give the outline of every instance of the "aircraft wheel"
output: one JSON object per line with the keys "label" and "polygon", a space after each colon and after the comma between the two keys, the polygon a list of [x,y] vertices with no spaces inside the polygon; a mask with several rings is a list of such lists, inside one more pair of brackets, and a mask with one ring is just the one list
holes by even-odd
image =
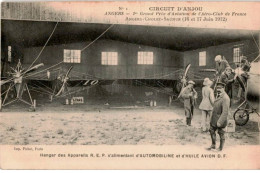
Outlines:
{"label": "aircraft wheel", "polygon": [[241,109],[237,109],[234,114],[233,117],[235,121],[236,125],[241,126],[245,125],[248,121],[249,119],[249,114],[247,110]]}

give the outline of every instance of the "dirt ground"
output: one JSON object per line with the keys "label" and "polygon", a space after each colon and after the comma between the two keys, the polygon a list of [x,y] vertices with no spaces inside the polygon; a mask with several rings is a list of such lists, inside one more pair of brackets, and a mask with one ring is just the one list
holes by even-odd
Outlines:
{"label": "dirt ground", "polygon": [[[168,105],[168,96],[162,95],[157,97],[157,107],[149,107],[149,97],[138,95],[118,95],[112,95],[86,96],[84,104],[70,105],[65,105],[65,98],[58,99],[51,102],[44,96],[38,94],[37,107],[36,112],[29,112],[27,106],[21,103],[16,103],[3,108],[0,114],[0,144],[35,145],[94,145],[194,145],[198,145],[204,147],[208,147],[211,143],[210,137],[209,133],[202,133],[200,128],[201,114],[197,104],[191,127],[186,126],[184,112],[182,103],[178,100],[173,102],[171,106]],[[244,126],[236,126],[236,132],[226,134],[226,146],[241,145],[259,145],[259,131],[258,124],[259,118],[256,114],[252,114],[248,123]],[[235,110],[236,105],[232,105],[232,111]]]}

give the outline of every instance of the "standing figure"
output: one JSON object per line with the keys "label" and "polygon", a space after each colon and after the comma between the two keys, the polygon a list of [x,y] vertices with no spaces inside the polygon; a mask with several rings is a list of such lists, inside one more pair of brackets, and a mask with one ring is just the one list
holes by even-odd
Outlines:
{"label": "standing figure", "polygon": [[215,58],[216,66],[216,75],[219,76],[224,72],[227,67],[230,67],[229,62],[228,64],[227,60],[224,59],[221,55],[217,55]]}
{"label": "standing figure", "polygon": [[199,107],[200,110],[201,108],[202,114],[202,120],[201,125],[203,133],[208,131],[210,126],[209,123],[211,118],[213,107],[214,101],[215,99],[213,89],[212,90],[211,86],[213,82],[208,78],[205,78],[203,83],[204,87],[202,89],[202,101]]}
{"label": "standing figure", "polygon": [[194,107],[195,103],[195,99],[197,99],[197,93],[194,88],[195,82],[191,81],[189,81],[187,86],[182,90],[180,95],[184,100],[184,105],[186,120],[186,124],[189,126],[191,126],[191,122],[193,115]]}
{"label": "standing figure", "polygon": [[232,96],[232,85],[234,82],[236,78],[236,74],[235,76],[233,75],[232,74],[232,69],[231,67],[227,67],[223,73],[222,73],[220,77],[219,82],[221,82],[225,84],[225,90],[226,92],[230,98],[231,100]]}
{"label": "standing figure", "polygon": [[215,76],[216,78],[214,82],[214,89],[213,89],[215,92],[216,84],[217,82],[218,84],[221,75],[225,70],[227,67],[230,67],[229,63],[227,61],[224,57],[224,56],[222,57],[221,55],[217,55],[215,58],[216,66],[216,72]]}
{"label": "standing figure", "polygon": [[246,56],[242,56],[241,59],[241,61],[240,66],[243,72],[244,73],[241,73],[242,78],[243,76],[243,81],[245,85],[246,83],[246,82],[249,76],[248,73],[250,70],[251,66],[249,62],[248,61]]}
{"label": "standing figure", "polygon": [[[238,98],[242,98],[244,100],[245,93],[247,86],[247,81],[249,77],[248,71],[249,73],[251,66],[251,65],[246,56],[239,57],[241,58],[240,66],[234,70],[236,71],[235,72],[237,76],[236,79],[240,85],[238,92]],[[243,91],[243,95],[242,93]]]}
{"label": "standing figure", "polygon": [[225,141],[225,130],[224,130],[227,125],[228,117],[230,109],[230,99],[228,95],[226,93],[224,89],[226,84],[219,82],[216,87],[217,89],[217,95],[216,99],[214,103],[211,121],[210,122],[210,132],[212,143],[212,145],[208,148],[209,150],[217,148],[216,147],[216,132],[217,130],[220,137],[220,144],[218,149],[220,152],[223,148]]}

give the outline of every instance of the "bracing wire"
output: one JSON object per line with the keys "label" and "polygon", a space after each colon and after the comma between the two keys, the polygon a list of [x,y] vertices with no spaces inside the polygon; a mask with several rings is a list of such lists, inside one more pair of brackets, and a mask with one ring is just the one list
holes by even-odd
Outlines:
{"label": "bracing wire", "polygon": [[256,45],[256,46],[260,52],[260,50],[259,45],[257,43],[251,31],[251,35]]}
{"label": "bracing wire", "polygon": [[35,59],[27,69],[24,73],[28,72],[33,65],[38,59],[45,48],[52,36],[56,29],[59,22],[57,22],[53,30],[45,44],[41,50],[38,55]]}
{"label": "bracing wire", "polygon": [[111,25],[100,35],[94,40],[91,42],[86,46],[82,49],[80,50],[83,51],[87,48],[97,40],[102,36],[111,28],[115,25],[113,24]]}

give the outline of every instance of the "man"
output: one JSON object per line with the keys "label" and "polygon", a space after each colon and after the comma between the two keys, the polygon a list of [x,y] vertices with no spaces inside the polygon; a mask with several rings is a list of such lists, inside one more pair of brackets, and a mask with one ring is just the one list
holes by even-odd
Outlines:
{"label": "man", "polygon": [[241,59],[241,65],[240,65],[243,70],[243,71],[248,72],[250,70],[251,66],[249,62],[248,61],[247,57],[246,56],[242,56]]}
{"label": "man", "polygon": [[215,58],[216,66],[216,75],[219,76],[224,72],[227,67],[230,67],[229,62],[228,64],[227,60],[224,59],[221,55],[217,55]]}
{"label": "man", "polygon": [[214,103],[211,121],[210,122],[210,132],[212,143],[212,145],[208,148],[209,150],[217,148],[216,147],[216,132],[217,130],[220,137],[220,144],[218,149],[219,151],[223,150],[223,148],[225,141],[225,130],[224,130],[227,125],[227,121],[230,109],[229,102],[230,104],[230,99],[226,93],[224,89],[226,84],[219,82],[216,87],[217,91],[217,97]]}
{"label": "man", "polygon": [[242,56],[241,58],[240,56],[241,60],[239,67],[238,67],[235,71],[237,75],[237,78],[236,78],[240,85],[240,87],[238,91],[238,97],[243,98],[241,99],[246,99],[242,96],[244,96],[244,94],[241,95],[242,91],[245,92],[246,90],[247,81],[249,77],[248,71],[249,73],[251,66],[251,65],[248,61],[247,57],[246,56]]}
{"label": "man", "polygon": [[225,70],[220,76],[219,82],[221,82],[225,84],[226,85],[225,87],[225,91],[228,95],[230,98],[231,100],[232,96],[232,82],[233,84],[236,78],[236,74],[234,77],[232,74],[232,69],[231,67],[227,67]]}
{"label": "man", "polygon": [[184,100],[184,105],[186,120],[186,124],[189,126],[191,126],[191,121],[193,116],[193,112],[195,103],[195,99],[197,98],[197,93],[194,88],[195,82],[191,81],[189,81],[187,86],[181,91],[181,96]]}
{"label": "man", "polygon": [[241,73],[242,78],[243,76],[243,81],[246,85],[246,82],[249,76],[248,73],[250,70],[251,66],[249,62],[248,61],[246,56],[242,56],[241,59],[241,61],[240,66],[243,72],[244,73]]}

